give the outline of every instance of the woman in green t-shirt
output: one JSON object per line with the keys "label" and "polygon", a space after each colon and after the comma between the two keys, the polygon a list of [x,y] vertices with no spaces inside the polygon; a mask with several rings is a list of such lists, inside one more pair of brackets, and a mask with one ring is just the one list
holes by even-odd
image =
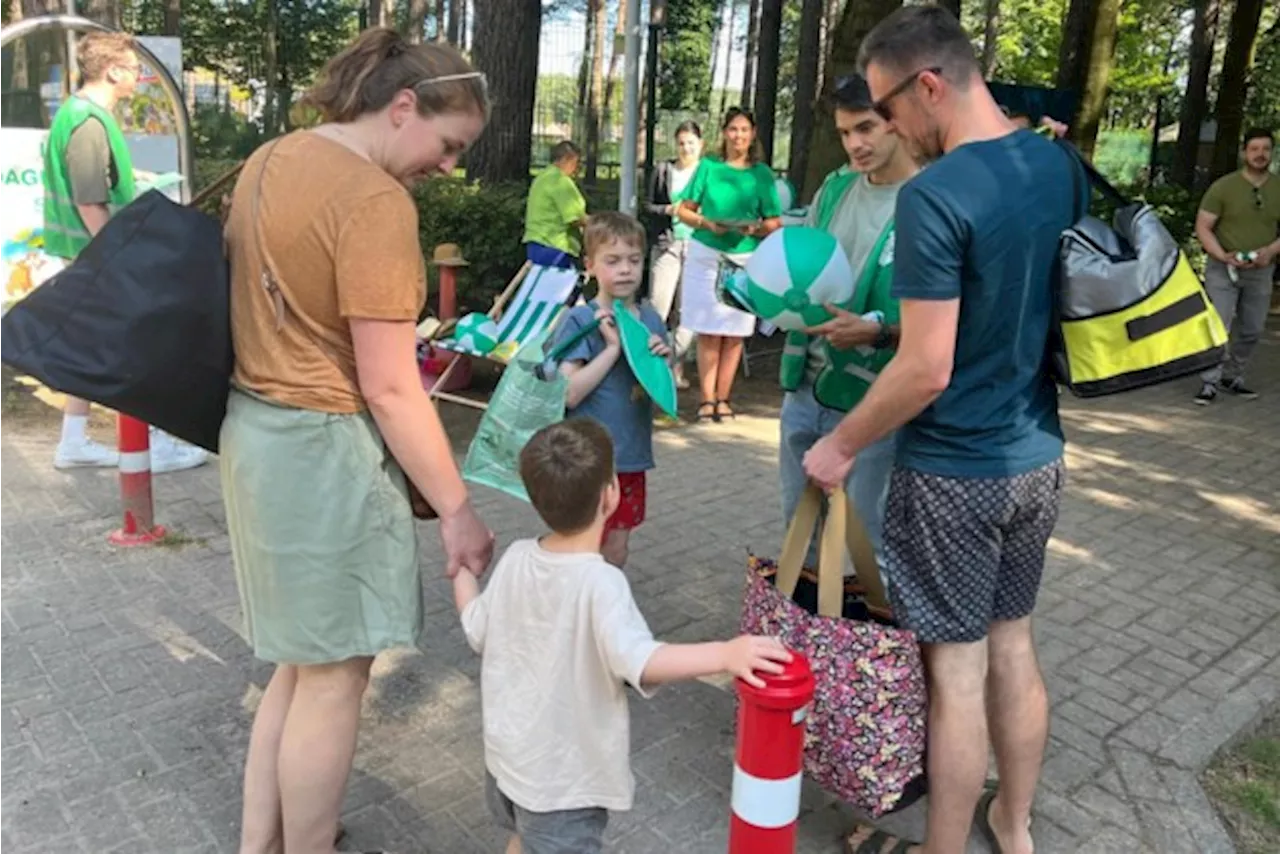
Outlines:
{"label": "woman in green t-shirt", "polygon": [[697,357],[702,400],[697,413],[698,421],[718,421],[735,416],[730,403],[732,386],[741,360],[745,339],[754,331],[755,317],[722,304],[716,297],[716,284],[719,268],[724,259],[742,266],[763,238],[781,226],[781,207],[773,173],[764,160],[763,149],[756,137],[756,123],[751,111],[736,107],[728,111],[723,123],[719,157],[703,158],[676,211],[680,221],[694,229],[685,262],[681,287],[681,315],[683,325],[699,335]]}

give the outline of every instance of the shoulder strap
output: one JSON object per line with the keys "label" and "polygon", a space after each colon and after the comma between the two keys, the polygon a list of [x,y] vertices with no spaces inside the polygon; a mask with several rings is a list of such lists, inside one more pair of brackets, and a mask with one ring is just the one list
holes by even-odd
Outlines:
{"label": "shoulder strap", "polygon": [[331,345],[313,332],[305,321],[304,315],[291,306],[286,297],[262,235],[262,219],[260,215],[260,204],[266,168],[281,138],[271,141],[257,173],[251,208],[250,227],[254,233],[255,246],[261,268],[260,283],[271,299],[275,315],[275,327],[277,332],[283,329],[286,313],[290,313],[299,319],[298,327],[304,332],[338,370],[340,374],[352,382],[357,381],[338,357]]}

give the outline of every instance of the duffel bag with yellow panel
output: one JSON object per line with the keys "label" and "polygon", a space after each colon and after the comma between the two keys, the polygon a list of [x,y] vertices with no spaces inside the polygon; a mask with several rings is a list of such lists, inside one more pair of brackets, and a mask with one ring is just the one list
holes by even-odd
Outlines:
{"label": "duffel bag with yellow panel", "polygon": [[1185,255],[1150,205],[1127,199],[1081,157],[1089,182],[1117,205],[1112,227],[1088,214],[1063,234],[1060,245],[1060,274],[1058,298],[1058,327],[1052,360],[1056,380],[1079,397],[1094,397],[1137,389],[1195,373],[1222,362],[1228,333]]}

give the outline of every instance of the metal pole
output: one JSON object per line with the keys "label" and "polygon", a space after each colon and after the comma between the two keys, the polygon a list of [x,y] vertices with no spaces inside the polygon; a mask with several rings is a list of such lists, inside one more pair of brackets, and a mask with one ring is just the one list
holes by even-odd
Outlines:
{"label": "metal pole", "polygon": [[[64,99],[72,94],[76,90],[75,77],[78,70],[78,65],[76,45],[77,41],[74,31],[68,29],[65,38],[65,64],[63,70],[62,90]],[[65,11],[67,15],[75,16],[75,0],[65,0]]]}
{"label": "metal pole", "polygon": [[627,5],[627,13],[625,29],[624,96],[624,123],[621,156],[622,164],[619,191],[619,211],[634,215],[637,209],[636,186],[636,172],[637,160],[636,143],[639,136],[638,120],[639,102],[640,1],[632,0]]}
{"label": "metal pole", "polygon": [[660,23],[653,21],[652,16],[648,29],[648,41],[646,63],[646,115],[644,149],[645,170],[643,183],[646,188],[650,185],[655,164],[655,137],[657,121],[657,84],[659,41],[660,33],[662,28]]}

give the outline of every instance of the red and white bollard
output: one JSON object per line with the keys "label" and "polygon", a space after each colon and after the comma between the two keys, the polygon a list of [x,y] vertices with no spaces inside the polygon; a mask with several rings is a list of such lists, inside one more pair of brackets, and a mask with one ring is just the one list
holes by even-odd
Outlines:
{"label": "red and white bollard", "polygon": [[731,798],[732,811],[729,836],[728,854],[793,854],[796,842],[796,826],[800,805],[805,723],[814,693],[814,679],[807,658],[793,653],[793,659],[779,675],[761,675],[765,683],[764,688],[755,688],[740,680],[736,683],[739,700],[736,755]]}
{"label": "red and white bollard", "polygon": [[149,440],[149,425],[126,415],[118,414],[118,429],[119,474],[123,516],[122,527],[109,535],[110,543],[121,546],[136,546],[154,543],[164,537],[166,532],[163,527],[154,524],[154,518]]}

